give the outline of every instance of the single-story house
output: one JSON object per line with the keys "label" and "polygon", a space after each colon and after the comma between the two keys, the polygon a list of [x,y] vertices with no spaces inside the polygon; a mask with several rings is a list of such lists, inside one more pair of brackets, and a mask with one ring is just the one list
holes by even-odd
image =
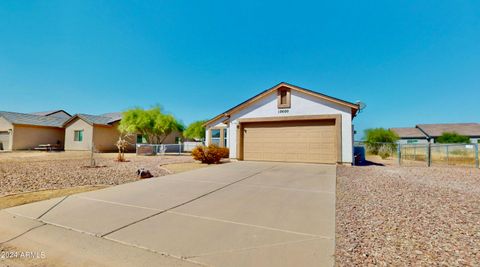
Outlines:
{"label": "single-story house", "polygon": [[[121,134],[118,127],[122,118],[122,113],[117,112],[99,115],[77,114],[64,123],[65,131],[65,151],[90,151],[93,145],[96,152],[110,152],[117,151],[116,143],[118,140]],[[135,144],[145,142],[141,135],[133,135],[126,138],[130,145],[127,151],[135,151]],[[165,144],[174,144],[180,136],[180,133],[176,132],[169,135],[164,141]]]}
{"label": "single-story house", "polygon": [[404,127],[406,128],[390,128],[390,130],[396,133],[400,138],[398,141],[399,144],[425,144],[429,142],[426,135],[419,129],[417,128]]}
{"label": "single-story house", "polygon": [[414,127],[416,128],[391,128],[391,130],[397,133],[400,138],[399,143],[413,144],[430,143],[435,143],[436,139],[446,132],[454,132],[461,135],[466,136],[470,138],[471,143],[479,143],[480,137],[480,123],[447,123],[443,124],[419,124]]}
{"label": "single-story house", "polygon": [[[65,151],[88,151],[92,149],[93,144],[95,151],[102,152],[110,152],[118,150],[116,144],[120,136],[120,132],[117,128],[121,120],[121,113],[111,113],[102,115],[76,114],[64,123],[65,131]],[[136,136],[130,140],[131,145],[128,150],[134,150]]]}
{"label": "single-story house", "polygon": [[419,124],[415,127],[419,129],[427,136],[427,138],[431,143],[435,143],[436,138],[437,138],[446,132],[454,132],[461,135],[466,136],[470,138],[471,143],[477,143],[480,138],[480,123],[447,123],[445,124]]}
{"label": "single-story house", "polygon": [[21,113],[0,111],[0,150],[29,150],[34,149],[41,144],[46,144],[57,145],[62,150],[64,145],[65,132],[63,125],[69,118],[61,118],[56,116],[42,115],[38,115]]}
{"label": "single-story house", "polygon": [[352,164],[353,158],[353,131],[352,120],[357,114],[360,108],[358,104],[353,103],[283,82],[260,93],[232,108],[218,115],[205,123],[207,145],[216,144],[222,147],[228,147],[230,151],[230,158],[242,160],[324,163]]}

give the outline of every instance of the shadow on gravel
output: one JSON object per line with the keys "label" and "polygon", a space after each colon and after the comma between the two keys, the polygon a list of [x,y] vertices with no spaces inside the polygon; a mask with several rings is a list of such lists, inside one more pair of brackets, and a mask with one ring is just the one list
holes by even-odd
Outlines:
{"label": "shadow on gravel", "polygon": [[354,166],[385,166],[384,164],[370,161],[366,160],[363,161],[359,162],[357,162],[359,163]]}

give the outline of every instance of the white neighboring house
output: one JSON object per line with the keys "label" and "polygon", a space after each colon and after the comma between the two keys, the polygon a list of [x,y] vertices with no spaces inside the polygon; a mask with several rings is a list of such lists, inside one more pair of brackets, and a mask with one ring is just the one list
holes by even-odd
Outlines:
{"label": "white neighboring house", "polygon": [[206,122],[206,144],[216,144],[230,149],[230,158],[241,160],[252,160],[296,162],[351,164],[353,159],[353,131],[352,120],[357,114],[359,110],[359,105],[283,82],[266,90]]}
{"label": "white neighboring house", "polygon": [[421,130],[417,128],[412,128],[406,127],[404,128],[390,128],[390,130],[396,133],[400,138],[397,142],[399,144],[427,144],[429,143],[428,138]]}
{"label": "white neighboring house", "polygon": [[441,124],[419,124],[412,128],[389,128],[393,131],[399,135],[400,139],[397,143],[404,144],[417,144],[436,143],[436,139],[444,133],[448,132],[452,133],[453,132],[465,136],[469,137],[471,143],[479,143],[480,137],[480,123],[445,123]]}

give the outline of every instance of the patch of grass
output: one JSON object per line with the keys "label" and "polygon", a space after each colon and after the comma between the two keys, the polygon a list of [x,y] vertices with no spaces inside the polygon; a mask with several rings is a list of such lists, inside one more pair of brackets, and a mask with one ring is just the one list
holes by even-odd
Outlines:
{"label": "patch of grass", "polygon": [[3,209],[30,203],[54,198],[59,197],[70,195],[78,193],[90,191],[97,190],[108,187],[107,185],[101,185],[99,186],[82,186],[70,188],[62,189],[48,190],[44,190],[33,192],[23,193],[11,195],[0,197],[0,209]]}
{"label": "patch of grass", "polygon": [[179,173],[193,170],[203,168],[210,166],[206,164],[202,164],[198,162],[191,162],[189,163],[178,163],[162,165],[162,167],[173,173]]}

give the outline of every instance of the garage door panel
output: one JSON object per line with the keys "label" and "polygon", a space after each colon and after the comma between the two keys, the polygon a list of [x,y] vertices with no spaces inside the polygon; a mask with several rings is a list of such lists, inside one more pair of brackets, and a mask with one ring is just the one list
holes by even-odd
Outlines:
{"label": "garage door panel", "polygon": [[336,132],[334,120],[324,120],[320,121],[275,122],[254,123],[244,124],[243,151],[243,159],[248,160],[285,161],[292,162],[335,163],[337,154],[336,147]]}

